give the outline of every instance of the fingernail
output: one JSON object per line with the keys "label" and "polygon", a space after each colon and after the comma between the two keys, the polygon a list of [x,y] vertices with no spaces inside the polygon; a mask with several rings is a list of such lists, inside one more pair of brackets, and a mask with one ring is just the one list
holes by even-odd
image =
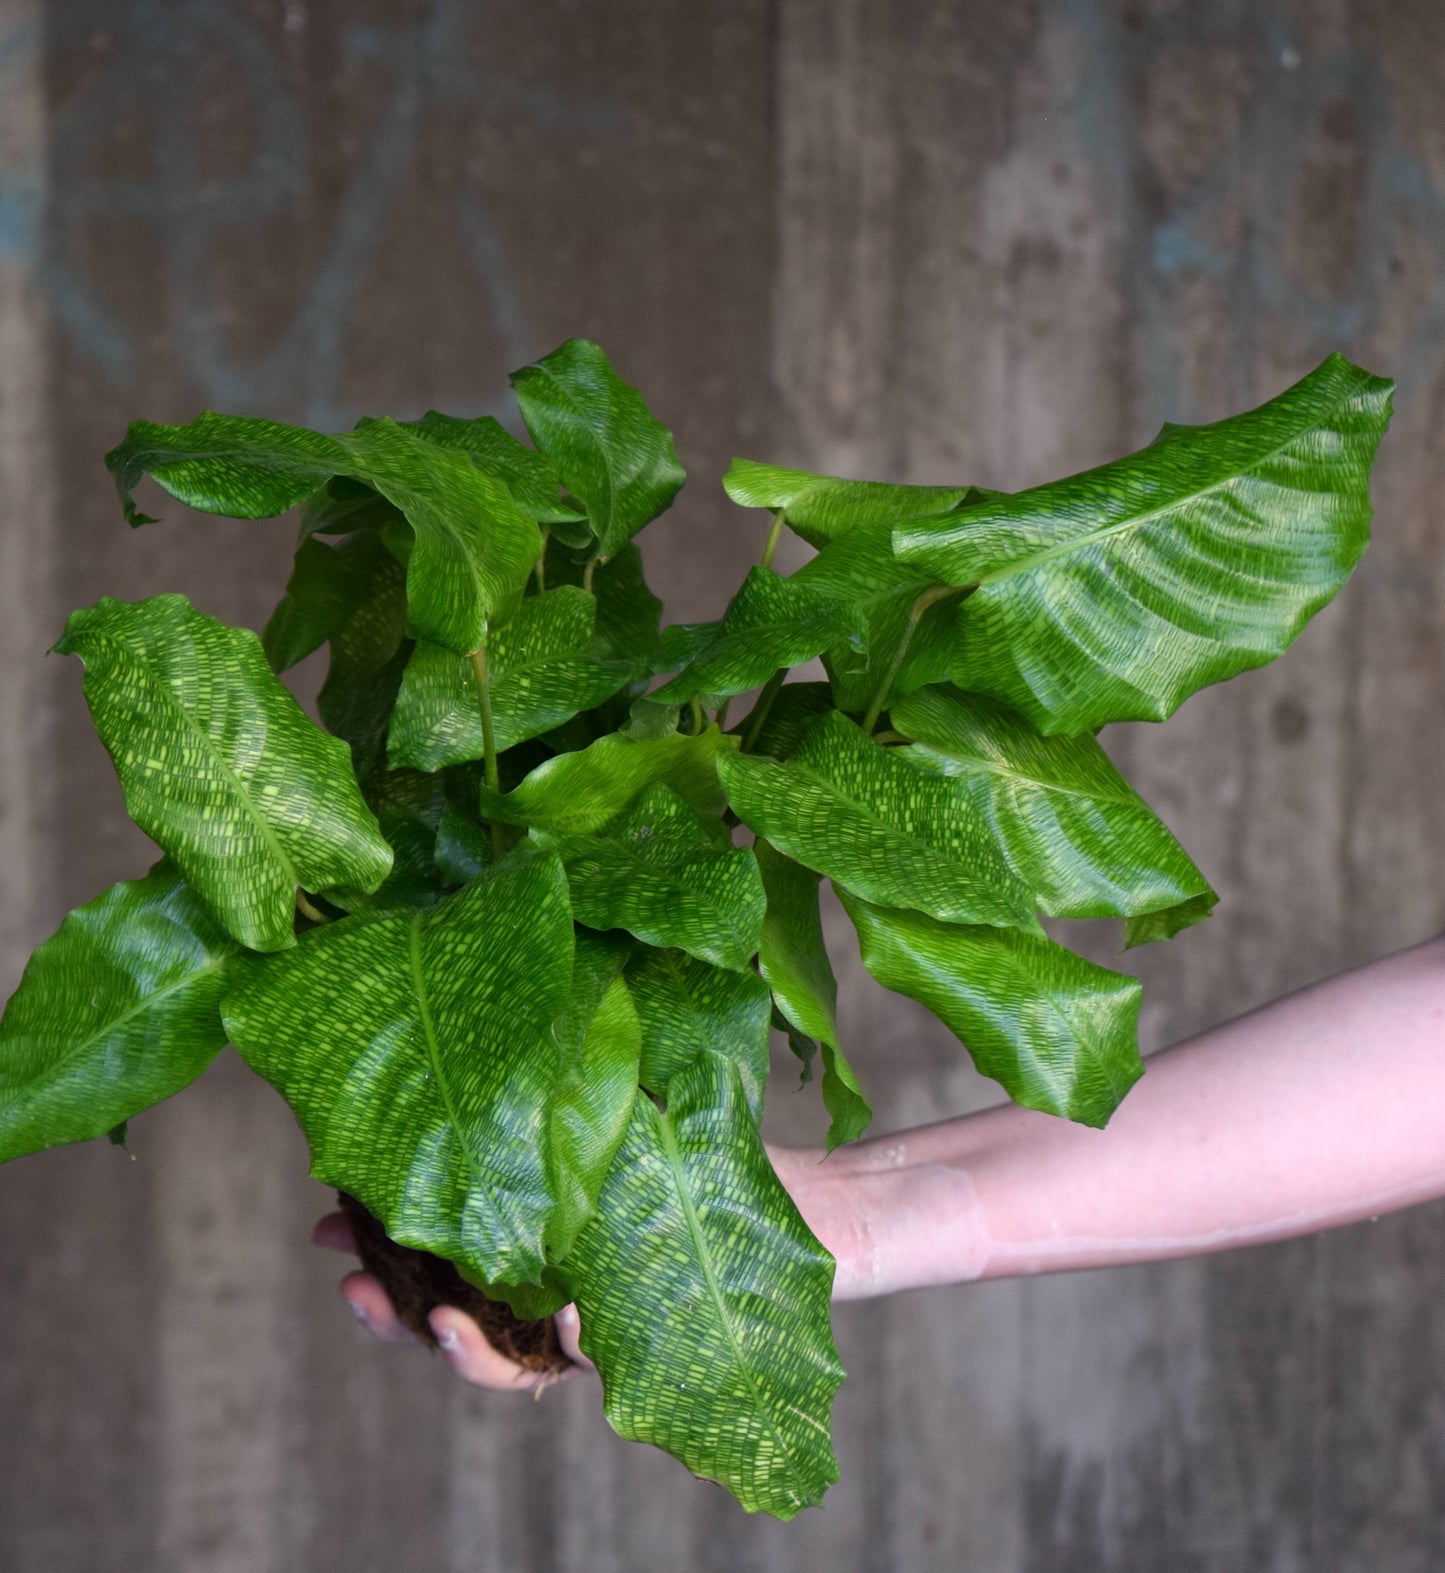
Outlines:
{"label": "fingernail", "polygon": [[555,1321],[559,1330],[573,1330],[578,1326],[579,1316],[574,1306],[568,1305],[558,1310],[555,1314]]}
{"label": "fingernail", "polygon": [[438,1344],[445,1354],[450,1356],[461,1353],[461,1339],[456,1329],[450,1326],[445,1325],[439,1329],[434,1329]]}
{"label": "fingernail", "polygon": [[357,1322],[364,1326],[368,1326],[366,1311],[359,1302],[347,1298],[346,1303]]}

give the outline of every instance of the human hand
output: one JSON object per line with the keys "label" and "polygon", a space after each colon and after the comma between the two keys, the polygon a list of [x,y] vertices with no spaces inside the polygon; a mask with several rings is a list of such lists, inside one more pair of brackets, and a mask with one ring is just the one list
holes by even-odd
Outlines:
{"label": "human hand", "polygon": [[[842,1153],[822,1164],[820,1151],[770,1147],[769,1154],[780,1179],[812,1229],[838,1260],[834,1298],[851,1298],[861,1291],[869,1231],[855,1214]],[[580,1318],[571,1304],[555,1314],[558,1342],[572,1365],[559,1375],[528,1371],[494,1349],[472,1317],[453,1306],[437,1306],[428,1319],[444,1357],[457,1374],[474,1385],[501,1391],[533,1391],[596,1369],[579,1348]],[[344,1276],[339,1289],[360,1322],[377,1338],[390,1343],[418,1343],[417,1336],[400,1321],[381,1283],[373,1275],[358,1270]],[[339,1211],[320,1218],[312,1233],[316,1245],[348,1253],[356,1251],[350,1222]]]}

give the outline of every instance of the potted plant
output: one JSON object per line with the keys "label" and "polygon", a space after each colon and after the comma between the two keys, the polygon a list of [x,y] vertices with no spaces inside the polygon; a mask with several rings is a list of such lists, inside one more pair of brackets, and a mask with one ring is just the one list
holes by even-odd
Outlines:
{"label": "potted plant", "polygon": [[[1042,917],[1123,918],[1126,946],[1167,938],[1208,915],[1217,897],[1172,835],[1113,767],[1095,736],[1107,722],[1165,718],[1194,690],[1275,658],[1341,586],[1368,540],[1368,472],[1389,416],[1390,385],[1336,356],[1262,408],[1206,427],[1169,427],[1136,455],[1024,493],[848,481],[738,459],[723,480],[735,503],[771,511],[765,548],[719,621],[663,628],[632,537],[670,505],[683,480],[670,435],[595,345],[576,339],[512,377],[531,447],[490,419],[367,420],[340,436],[213,413],[176,428],[137,422],[108,459],[129,522],[142,476],[201,511],[257,520],[301,507],[295,572],[263,636],[222,625],[176,594],[76,611],[56,648],[82,658],[86,697],[135,819],[165,853],[154,869],[79,908],[34,955],[0,1025],[0,1159],[126,1130],[126,1120],[190,1083],[227,1041],[288,1100],[308,1137],[314,1175],[349,1196],[364,1252],[405,1310],[475,1293],[541,1363],[557,1359],[545,1318],[575,1299],[612,1425],[727,1486],[745,1507],[791,1517],[836,1478],[827,1420],[841,1372],[828,1325],[832,1265],[774,1175],[758,1133],[773,1026],[819,1076],[832,1148],[864,1131],[870,1109],[846,1055],[819,918],[819,882],[831,880],[876,980],[927,1005],[1020,1104],[1102,1126],[1138,1075],[1139,982],[1075,955],[1044,932]],[[277,676],[328,641],[331,661],[313,724]],[[791,576],[771,566],[785,526],[817,551]],[[828,681],[787,681],[794,668],[822,656]]]}

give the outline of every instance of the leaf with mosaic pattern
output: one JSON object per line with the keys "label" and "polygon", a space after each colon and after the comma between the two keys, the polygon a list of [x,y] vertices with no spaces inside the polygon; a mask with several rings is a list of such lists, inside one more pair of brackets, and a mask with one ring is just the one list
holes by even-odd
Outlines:
{"label": "leaf with mosaic pattern", "polygon": [[581,1314],[581,1349],[599,1367],[606,1417],[620,1435],[664,1447],[694,1473],[724,1484],[745,1509],[789,1518],[818,1501],[838,1473],[828,1434],[833,1395],[843,1377],[828,1319],[834,1260],[812,1235],[772,1168],[746,1104],[736,1064],[706,1051],[670,1081],[665,1111],[639,1092],[626,1138],[608,1173],[595,1222],[582,1233],[563,1269]]}
{"label": "leaf with mosaic pattern", "polygon": [[1164,719],[1195,690],[1274,660],[1339,589],[1369,541],[1369,469],[1390,417],[1391,384],[1334,355],[1294,387],[1253,411],[1205,426],[1167,426],[1145,450],[1098,468],[941,518],[900,525],[893,532],[896,553],[952,586],[977,586],[960,611],[952,680],[962,689],[990,694],[1021,712],[1044,734],[1078,734],[1112,721]]}
{"label": "leaf with mosaic pattern", "polygon": [[972,814],[952,785],[897,758],[837,711],[813,721],[787,763],[741,754],[719,754],[718,771],[732,808],[750,829],[798,862],[867,898],[888,905],[916,907],[946,921],[995,924],[1039,932],[1032,891],[1010,871],[987,823]]}
{"label": "leaf with mosaic pattern", "polygon": [[[564,586],[523,601],[515,617],[488,637],[487,652],[495,742],[498,752],[540,735],[611,697],[639,672],[639,662],[609,658],[597,650],[594,598],[583,590]],[[436,645],[419,640],[404,673],[388,737],[389,762],[429,770],[483,758],[484,748],[476,681],[470,662]]]}
{"label": "leaf with mosaic pattern", "polygon": [[248,948],[270,951],[292,946],[296,888],[323,893],[336,886],[375,890],[391,868],[392,853],[356,786],[345,744],[316,728],[272,673],[256,636],[197,612],[182,595],[164,595],[131,604],[104,598],[93,608],[73,613],[55,650],[78,655],[85,664],[84,692],[99,733],[115,765],[131,816],[176,862],[190,887],[205,900],[226,929]]}
{"label": "leaf with mosaic pattern", "polygon": [[292,952],[242,963],[222,1009],[237,1051],[291,1104],[310,1142],[313,1177],[359,1198],[383,1223],[392,1240],[457,1261],[489,1281],[536,1282],[545,1262],[545,1236],[554,1207],[545,1136],[559,1068],[552,1024],[567,1003],[573,964],[573,930],[563,871],[556,858],[523,849],[437,906],[340,920],[307,933]]}
{"label": "leaf with mosaic pattern", "polygon": [[922,1003],[960,1038],[981,1073],[997,1080],[1012,1099],[1023,1106],[1101,1128],[1144,1069],[1137,1046],[1137,1023],[1142,991],[1137,979],[1102,968],[1043,936],[975,925],[943,924],[917,911],[889,910],[839,890],[839,898],[858,932],[864,966],[881,985]]}
{"label": "leaf with mosaic pattern", "polygon": [[190,1084],[226,1044],[219,1008],[231,961],[239,949],[169,862],[163,860],[142,880],[119,883],[66,917],[57,933],[35,950],[0,1022],[0,1161],[61,1144],[96,1138]]}

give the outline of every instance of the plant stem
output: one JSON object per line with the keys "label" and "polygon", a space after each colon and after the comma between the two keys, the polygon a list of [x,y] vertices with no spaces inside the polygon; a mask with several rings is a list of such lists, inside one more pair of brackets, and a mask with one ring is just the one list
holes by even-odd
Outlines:
{"label": "plant stem", "polygon": [[298,911],[309,920],[317,924],[322,924],[332,921],[312,903],[303,889],[298,886],[295,897],[295,904]]}
{"label": "plant stem", "polygon": [[[486,784],[494,791],[500,791],[499,777],[490,689],[490,677],[487,663],[485,642],[468,657],[473,670],[477,688],[484,749],[484,771]],[[494,858],[500,861],[506,851],[504,828],[494,820],[490,823]]]}
{"label": "plant stem", "polygon": [[741,743],[741,750],[746,753],[753,747],[775,699],[783,684],[788,668],[777,669],[762,690],[749,716],[746,730]]}
{"label": "plant stem", "polygon": [[539,596],[545,593],[545,557],[550,538],[550,532],[544,525],[541,529],[542,541],[542,550],[534,569],[537,587],[537,592]]}
{"label": "plant stem", "polygon": [[704,729],[706,723],[702,706],[699,698],[695,697],[689,701],[689,710],[691,721],[691,734],[695,736],[700,734]]}
{"label": "plant stem", "polygon": [[771,568],[774,555],[781,536],[784,520],[785,510],[781,509],[774,510],[774,518],[760,563],[763,568]]}
{"label": "plant stem", "polygon": [[884,676],[875,693],[862,722],[863,730],[871,735],[906,655],[919,622],[929,607],[940,601],[962,593],[962,587],[944,585],[931,587],[920,594],[910,608],[904,628]]}
{"label": "plant stem", "polygon": [[588,561],[584,571],[582,588],[592,594],[594,574],[601,557],[594,557]]}

